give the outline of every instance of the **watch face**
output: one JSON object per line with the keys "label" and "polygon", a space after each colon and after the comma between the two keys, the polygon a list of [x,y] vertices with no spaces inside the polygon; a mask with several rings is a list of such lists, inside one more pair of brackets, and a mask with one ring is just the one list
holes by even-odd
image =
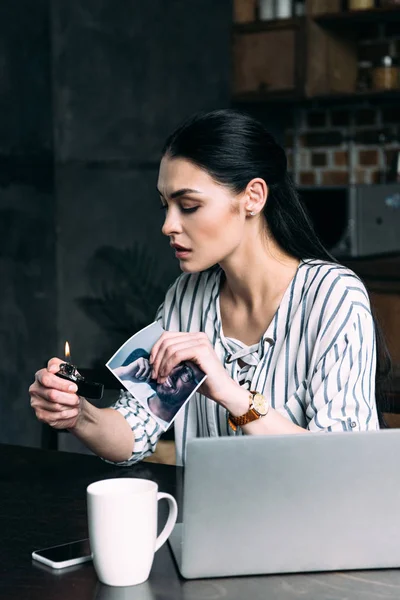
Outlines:
{"label": "watch face", "polygon": [[258,393],[254,395],[253,400],[253,408],[262,416],[266,415],[268,411],[268,406],[267,401],[263,395]]}

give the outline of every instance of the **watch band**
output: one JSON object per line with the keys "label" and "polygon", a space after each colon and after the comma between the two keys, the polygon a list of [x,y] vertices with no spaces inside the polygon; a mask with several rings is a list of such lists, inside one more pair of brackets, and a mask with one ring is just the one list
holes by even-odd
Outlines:
{"label": "watch band", "polygon": [[[245,414],[238,417],[234,416],[230,414],[228,420],[230,426],[235,432],[239,426],[240,427],[260,418],[268,413],[269,408],[269,404],[263,395],[255,391],[250,391],[249,395],[249,399],[250,403],[249,410]],[[262,412],[255,407],[255,399],[257,395],[258,399],[257,405],[259,408],[263,407]]]}

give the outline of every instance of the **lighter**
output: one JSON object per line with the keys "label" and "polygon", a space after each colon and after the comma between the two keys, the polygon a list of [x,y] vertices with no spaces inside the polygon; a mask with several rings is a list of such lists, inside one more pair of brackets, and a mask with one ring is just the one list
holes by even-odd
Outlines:
{"label": "lighter", "polygon": [[100,400],[103,395],[104,386],[100,383],[89,381],[82,376],[78,371],[76,366],[75,366],[70,363],[66,362],[60,364],[59,371],[55,374],[59,377],[75,383],[78,387],[77,394],[86,398]]}

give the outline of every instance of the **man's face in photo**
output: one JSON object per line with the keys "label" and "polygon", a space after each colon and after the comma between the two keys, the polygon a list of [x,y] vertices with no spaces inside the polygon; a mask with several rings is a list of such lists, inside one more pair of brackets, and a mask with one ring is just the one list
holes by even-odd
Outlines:
{"label": "man's face in photo", "polygon": [[189,395],[194,388],[196,384],[195,374],[190,366],[184,363],[182,363],[174,368],[163,384],[157,384],[157,394],[162,402],[169,406],[176,406],[182,403]]}

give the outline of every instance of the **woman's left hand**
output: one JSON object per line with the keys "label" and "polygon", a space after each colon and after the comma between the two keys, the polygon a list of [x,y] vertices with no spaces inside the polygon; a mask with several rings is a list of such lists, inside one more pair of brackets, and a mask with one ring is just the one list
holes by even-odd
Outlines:
{"label": "woman's left hand", "polygon": [[152,377],[160,383],[164,382],[174,367],[184,361],[193,361],[208,377],[200,388],[200,392],[216,402],[223,404],[238,385],[228,374],[218,358],[206,334],[202,332],[197,333],[175,332],[165,332],[154,345],[151,351],[150,360],[153,370]]}

